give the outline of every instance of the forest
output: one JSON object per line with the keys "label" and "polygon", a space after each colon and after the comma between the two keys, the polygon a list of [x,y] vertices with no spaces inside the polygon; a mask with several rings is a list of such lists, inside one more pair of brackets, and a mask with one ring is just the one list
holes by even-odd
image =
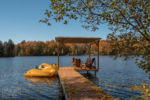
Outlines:
{"label": "forest", "polygon": [[[23,41],[17,44],[13,44],[15,43],[11,40],[9,40],[5,42],[0,41],[0,57],[6,57],[23,56],[56,56],[58,48],[56,42],[53,40],[44,42],[42,41],[27,41],[23,40]],[[125,47],[125,45],[128,45],[129,47],[129,43],[125,41],[121,42],[119,41],[105,40],[101,40],[99,43],[100,48],[99,51],[100,55],[117,55],[115,54],[124,55],[143,55],[147,53],[147,50],[146,50],[142,48],[149,47],[150,45],[148,42],[130,42],[131,48],[121,48],[122,46]],[[88,51],[89,45],[85,44],[71,44],[67,43],[69,44],[63,44],[59,47],[60,55],[88,55],[89,53],[89,49]],[[91,47],[91,55],[96,55],[97,53],[97,48],[96,44],[92,44]],[[118,45],[119,44],[121,45]]]}

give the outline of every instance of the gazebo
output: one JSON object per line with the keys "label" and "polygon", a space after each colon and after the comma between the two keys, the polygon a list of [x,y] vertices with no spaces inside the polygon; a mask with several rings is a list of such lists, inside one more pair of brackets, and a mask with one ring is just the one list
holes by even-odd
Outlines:
{"label": "gazebo", "polygon": [[97,64],[96,68],[84,68],[84,69],[80,67],[75,67],[74,69],[78,71],[88,71],[86,72],[91,71],[95,71],[95,74],[98,70],[99,72],[99,42],[101,38],[93,37],[56,37],[55,39],[57,43],[58,47],[58,51],[57,49],[58,55],[58,66],[60,66],[59,59],[60,54],[59,51],[60,53],[59,48],[59,44],[60,46],[63,42],[63,44],[68,43],[80,43],[89,44],[89,58],[90,56],[90,52],[91,44],[94,44],[94,42],[97,46],[98,47],[97,52]]}

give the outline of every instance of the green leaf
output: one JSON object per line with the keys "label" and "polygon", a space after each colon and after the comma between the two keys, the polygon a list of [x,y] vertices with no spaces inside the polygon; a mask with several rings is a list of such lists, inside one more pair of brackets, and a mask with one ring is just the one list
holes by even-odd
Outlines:
{"label": "green leaf", "polygon": [[64,24],[67,24],[69,22],[66,20],[65,19]]}

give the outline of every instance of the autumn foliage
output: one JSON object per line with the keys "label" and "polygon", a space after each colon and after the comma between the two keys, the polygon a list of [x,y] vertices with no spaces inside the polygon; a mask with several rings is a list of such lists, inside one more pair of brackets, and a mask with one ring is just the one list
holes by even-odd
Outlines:
{"label": "autumn foliage", "polygon": [[[10,40],[7,42],[2,43],[0,40],[0,56],[3,57],[21,56],[56,56],[57,54],[58,48],[56,42],[53,40],[44,42],[42,41],[23,41],[17,44],[14,44],[12,40]],[[117,55],[115,54],[124,55],[142,55],[148,53],[141,47],[145,46],[148,47],[149,45],[149,43],[147,42],[137,42],[132,43],[132,40],[130,44],[129,44],[125,41],[122,42],[109,40],[101,40],[99,43],[100,48],[99,49],[100,55]],[[89,46],[86,44],[74,44],[66,43],[68,44],[64,44],[60,45],[59,49],[60,55],[88,55],[89,53]],[[91,47],[90,51],[91,55],[96,55],[97,53],[98,47],[95,45],[97,44],[92,44]],[[131,45],[130,48],[125,48],[125,45]]]}

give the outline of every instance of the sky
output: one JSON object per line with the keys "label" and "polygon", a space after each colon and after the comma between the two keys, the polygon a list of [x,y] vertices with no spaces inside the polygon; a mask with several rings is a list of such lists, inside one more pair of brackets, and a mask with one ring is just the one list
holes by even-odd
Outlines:
{"label": "sky", "polygon": [[49,4],[49,0],[0,0],[0,40],[3,41],[3,42],[9,40],[7,39],[12,39],[16,44],[22,41],[22,40],[31,41],[45,41],[54,40],[56,36],[57,37],[66,37],[64,36],[73,37],[99,37],[103,39],[106,39],[107,34],[111,33],[110,32],[108,29],[107,25],[101,25],[99,30],[95,32],[92,32],[81,27],[82,23],[81,23],[77,21],[71,21],[66,25],[65,25],[62,23],[57,23],[54,21],[52,21],[52,26],[48,26],[47,24],[38,22],[40,19],[44,19],[45,17],[44,13],[46,9],[48,9]]}

